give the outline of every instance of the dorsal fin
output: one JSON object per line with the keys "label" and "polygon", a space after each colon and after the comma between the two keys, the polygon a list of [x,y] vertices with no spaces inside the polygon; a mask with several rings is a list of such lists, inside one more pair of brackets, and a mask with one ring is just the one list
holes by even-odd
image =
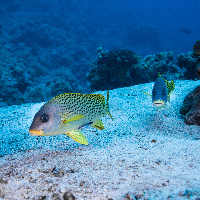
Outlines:
{"label": "dorsal fin", "polygon": [[158,73],[158,77],[161,77],[165,82],[167,88],[168,94],[168,96],[172,93],[175,87],[174,81],[173,80],[169,83],[166,79],[162,78],[159,72]]}
{"label": "dorsal fin", "polygon": [[166,81],[168,80],[163,79],[165,82],[167,87],[168,95],[169,96],[173,91],[175,87],[174,81],[173,80],[170,82]]}
{"label": "dorsal fin", "polygon": [[86,98],[89,98],[91,101],[93,99],[98,102],[102,104],[103,105],[105,105],[105,97],[103,95],[99,94],[86,94],[82,95]]}
{"label": "dorsal fin", "polygon": [[106,129],[105,128],[101,120],[100,119],[98,120],[92,124],[90,125],[100,130]]}
{"label": "dorsal fin", "polygon": [[167,86],[168,91],[168,95],[170,95],[173,91],[175,87],[174,81],[172,80],[169,84],[169,89]]}

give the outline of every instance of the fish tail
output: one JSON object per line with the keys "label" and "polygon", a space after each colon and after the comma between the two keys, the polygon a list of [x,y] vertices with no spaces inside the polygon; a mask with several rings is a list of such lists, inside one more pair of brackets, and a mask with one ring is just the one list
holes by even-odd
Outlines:
{"label": "fish tail", "polygon": [[105,106],[106,107],[107,113],[110,117],[113,121],[113,118],[111,114],[110,115],[109,104],[109,91],[107,91],[107,102]]}

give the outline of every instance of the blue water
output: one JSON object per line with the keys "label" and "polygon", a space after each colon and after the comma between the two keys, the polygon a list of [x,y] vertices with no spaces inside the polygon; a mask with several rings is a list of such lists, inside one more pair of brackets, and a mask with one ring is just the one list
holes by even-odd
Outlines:
{"label": "blue water", "polygon": [[[6,31],[6,38],[3,40],[16,45],[21,42],[32,48],[48,48],[62,46],[71,50],[77,50],[78,45],[85,59],[85,51],[94,56],[96,52],[95,51],[98,46],[103,46],[107,49],[119,48],[136,50],[140,54],[145,55],[163,51],[174,51],[176,54],[181,53],[185,53],[192,50],[193,45],[200,35],[199,16],[200,2],[196,0],[191,1],[173,0],[165,2],[157,0],[148,1],[146,0],[137,1],[125,0],[103,0],[99,1],[89,0],[82,1],[78,0],[72,1],[47,1],[43,0],[35,1],[15,0],[11,1],[5,0],[1,0],[0,3],[0,23],[2,27],[1,31]],[[79,52],[77,60],[81,59],[81,55]]]}

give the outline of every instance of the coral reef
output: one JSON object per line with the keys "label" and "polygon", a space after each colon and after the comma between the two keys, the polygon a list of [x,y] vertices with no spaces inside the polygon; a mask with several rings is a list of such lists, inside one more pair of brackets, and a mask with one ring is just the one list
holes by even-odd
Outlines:
{"label": "coral reef", "polygon": [[102,47],[97,48],[98,56],[98,60],[94,61],[91,65],[91,69],[87,75],[87,79],[89,80],[91,84],[90,86],[92,90],[100,90],[113,89],[113,88],[129,86],[133,84],[133,80],[130,74],[130,69],[131,69],[133,65],[138,64],[141,58],[141,57],[134,52],[130,50],[113,50],[109,52],[105,51]]}
{"label": "coral reef", "polygon": [[180,114],[184,115],[184,120],[186,124],[193,125],[199,125],[200,127],[200,86],[197,86],[196,88],[186,95],[186,96],[180,109]]}
{"label": "coral reef", "polygon": [[21,97],[24,92],[25,92],[27,86],[31,84],[30,82],[30,78],[31,78],[28,72],[29,70],[21,60],[16,58],[16,57],[5,48],[0,50],[1,59],[0,62],[0,106],[12,105],[13,103],[17,104],[21,103]]}
{"label": "coral reef", "polygon": [[185,69],[186,69],[185,74],[187,79],[196,79],[197,77],[196,72],[195,74],[196,70],[196,59],[192,57],[192,53],[190,52],[187,54],[181,54],[177,56],[177,60],[178,60],[177,64],[180,68]]}
{"label": "coral reef", "polygon": [[[0,52],[1,57],[0,64],[0,107],[8,105],[19,104],[29,102],[39,102],[47,100],[52,97],[60,93],[75,91],[84,91],[84,89],[81,85],[79,81],[75,78],[72,72],[66,67],[50,70],[46,67],[41,64],[36,60],[33,57],[28,64],[22,57],[23,57],[30,53],[25,47],[15,55],[9,51],[11,45],[7,44],[0,48]],[[19,57],[15,56],[18,55]]]}
{"label": "coral reef", "polygon": [[186,79],[185,73],[186,69],[182,67],[177,66],[173,59],[173,52],[162,52],[155,55],[146,56],[142,61],[141,57],[132,51],[128,50],[115,50],[108,52],[106,51],[101,47],[97,49],[98,59],[91,64],[91,68],[87,76],[88,81],[89,79],[91,90],[100,90],[111,89],[119,87],[124,87],[132,85],[155,81],[158,75],[159,71],[162,77],[168,80],[179,79]]}
{"label": "coral reef", "polygon": [[[43,52],[42,50],[27,46],[25,43],[20,42],[17,44],[7,43],[3,45],[0,50],[1,57],[0,62],[0,87],[0,106],[25,103],[30,102],[36,102],[45,101],[54,96],[60,93],[69,92],[89,92],[86,81],[83,68],[87,68],[86,60],[80,59],[79,62],[75,62],[76,55],[72,56],[63,49],[61,47],[52,53],[52,50]],[[132,85],[155,81],[157,77],[158,72],[162,73],[162,77],[168,80],[177,79],[184,79],[188,78],[187,73],[193,75],[194,68],[190,73],[191,66],[196,67],[195,59],[190,56],[192,54],[178,56],[178,62],[179,66],[173,61],[173,52],[162,52],[155,55],[148,55],[143,59],[137,54],[130,50],[113,50],[109,52],[101,47],[97,49],[98,59],[92,62],[87,78],[90,83],[90,88],[93,90],[105,90],[114,88],[131,86]],[[85,49],[80,48],[77,52],[84,55]],[[63,52],[63,55],[58,56],[58,52]],[[54,67],[51,66],[51,62],[54,63]],[[82,68],[79,67],[82,62]]]}
{"label": "coral reef", "polygon": [[176,64],[173,59],[173,52],[171,51],[169,52],[161,52],[154,55],[150,55],[146,56],[138,66],[141,72],[146,76],[147,82],[154,82],[156,79],[159,71],[162,76],[162,77],[168,80],[181,79],[186,79],[185,74],[185,69],[178,66]]}
{"label": "coral reef", "polygon": [[198,76],[199,79],[200,77],[200,40],[198,40],[197,40],[195,45],[194,43],[193,50],[193,57],[196,58],[196,66],[197,64],[196,68],[197,68],[196,72]]}

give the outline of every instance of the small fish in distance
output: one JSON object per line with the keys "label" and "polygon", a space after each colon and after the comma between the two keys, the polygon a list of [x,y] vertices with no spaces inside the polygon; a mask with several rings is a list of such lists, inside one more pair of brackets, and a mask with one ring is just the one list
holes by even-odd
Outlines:
{"label": "small fish in distance", "polygon": [[170,95],[173,91],[175,87],[173,79],[170,83],[166,80],[161,77],[160,73],[158,73],[158,77],[155,82],[153,87],[152,94],[152,95],[149,94],[143,91],[146,94],[152,97],[152,101],[153,105],[154,106],[158,109],[165,108],[167,101],[171,102],[170,101]]}
{"label": "small fish in distance", "polygon": [[85,125],[90,125],[102,131],[104,128],[103,124],[100,118],[108,114],[112,118],[111,113],[110,115],[108,100],[109,102],[109,90],[107,93],[107,102],[105,102],[105,96],[98,94],[89,94],[71,93],[67,93],[61,94],[53,98],[43,105],[39,111],[35,115],[32,123],[29,130],[32,136],[49,136],[62,134],[66,134],[77,142],[83,144],[88,145],[88,141],[82,133],[81,130]]}

